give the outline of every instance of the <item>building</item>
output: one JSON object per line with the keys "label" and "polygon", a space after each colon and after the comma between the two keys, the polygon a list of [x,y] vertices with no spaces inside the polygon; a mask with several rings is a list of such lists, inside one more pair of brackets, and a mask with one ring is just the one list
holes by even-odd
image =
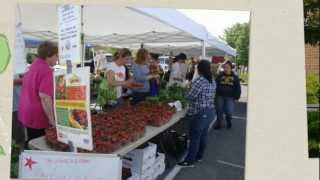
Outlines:
{"label": "building", "polygon": [[320,60],[320,45],[316,45],[312,46],[313,45],[306,44],[305,47],[305,63],[306,73],[309,74],[319,74]]}

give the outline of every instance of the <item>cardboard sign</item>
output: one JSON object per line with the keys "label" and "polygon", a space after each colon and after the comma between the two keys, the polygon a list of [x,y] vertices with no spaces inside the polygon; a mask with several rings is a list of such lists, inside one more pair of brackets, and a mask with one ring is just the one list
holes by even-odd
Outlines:
{"label": "cardboard sign", "polygon": [[56,121],[57,133],[58,140],[67,144],[71,141],[74,146],[89,150],[92,150],[93,146],[92,137],[91,118],[90,107],[90,70],[88,66],[84,68],[80,68],[74,69],[72,73],[67,74],[66,70],[60,70],[55,72],[54,93],[54,104]]}
{"label": "cardboard sign", "polygon": [[58,21],[59,29],[58,33],[59,39],[59,58],[60,64],[61,64],[65,65],[67,60],[71,60],[72,64],[79,64],[81,61],[81,54],[82,50],[81,45],[81,7],[76,5],[64,5],[58,7]]}
{"label": "cardboard sign", "polygon": [[19,178],[25,179],[40,180],[117,180],[121,179],[122,163],[119,157],[114,155],[98,154],[88,154],[80,153],[82,154],[59,152],[33,151],[25,151],[20,155],[19,174]]}

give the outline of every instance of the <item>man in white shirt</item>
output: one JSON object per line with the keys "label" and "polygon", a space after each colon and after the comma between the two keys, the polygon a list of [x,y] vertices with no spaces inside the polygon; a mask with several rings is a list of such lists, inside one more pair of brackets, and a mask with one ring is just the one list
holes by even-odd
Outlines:
{"label": "man in white shirt", "polygon": [[187,65],[185,64],[186,56],[184,53],[181,53],[175,57],[174,60],[175,61],[172,65],[168,86],[172,86],[172,85],[176,84],[179,86],[181,86],[186,79],[187,69]]}

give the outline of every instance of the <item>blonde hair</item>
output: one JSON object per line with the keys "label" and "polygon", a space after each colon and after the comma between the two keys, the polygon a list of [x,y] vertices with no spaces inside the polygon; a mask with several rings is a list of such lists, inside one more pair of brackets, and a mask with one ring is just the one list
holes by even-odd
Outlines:
{"label": "blonde hair", "polygon": [[134,61],[138,64],[145,64],[147,61],[149,57],[149,53],[146,49],[142,48],[140,48],[137,53],[136,56],[136,61]]}

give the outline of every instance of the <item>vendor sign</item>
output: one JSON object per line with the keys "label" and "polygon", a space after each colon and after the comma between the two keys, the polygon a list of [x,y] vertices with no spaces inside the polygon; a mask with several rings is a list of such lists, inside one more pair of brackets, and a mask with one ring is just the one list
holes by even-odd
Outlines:
{"label": "vendor sign", "polygon": [[90,76],[89,67],[81,68],[73,69],[73,73],[68,73],[64,70],[60,70],[55,73],[55,95],[54,102],[56,122],[58,140],[67,144],[73,141],[73,145],[77,147],[83,148],[88,150],[92,150],[92,134],[91,125],[90,102]]}
{"label": "vendor sign", "polygon": [[29,179],[36,180],[34,179],[45,180],[117,180],[121,179],[121,168],[122,164],[120,158],[114,155],[91,154],[87,154],[81,153],[82,154],[58,152],[30,151],[26,151],[21,154],[20,159],[19,178],[24,179]]}
{"label": "vendor sign", "polygon": [[58,11],[58,21],[59,29],[58,33],[59,37],[59,63],[65,65],[67,60],[71,60],[72,64],[79,64],[81,61],[81,49],[82,51],[81,44],[81,8],[80,6],[72,5],[66,5],[62,6],[59,6]]}

